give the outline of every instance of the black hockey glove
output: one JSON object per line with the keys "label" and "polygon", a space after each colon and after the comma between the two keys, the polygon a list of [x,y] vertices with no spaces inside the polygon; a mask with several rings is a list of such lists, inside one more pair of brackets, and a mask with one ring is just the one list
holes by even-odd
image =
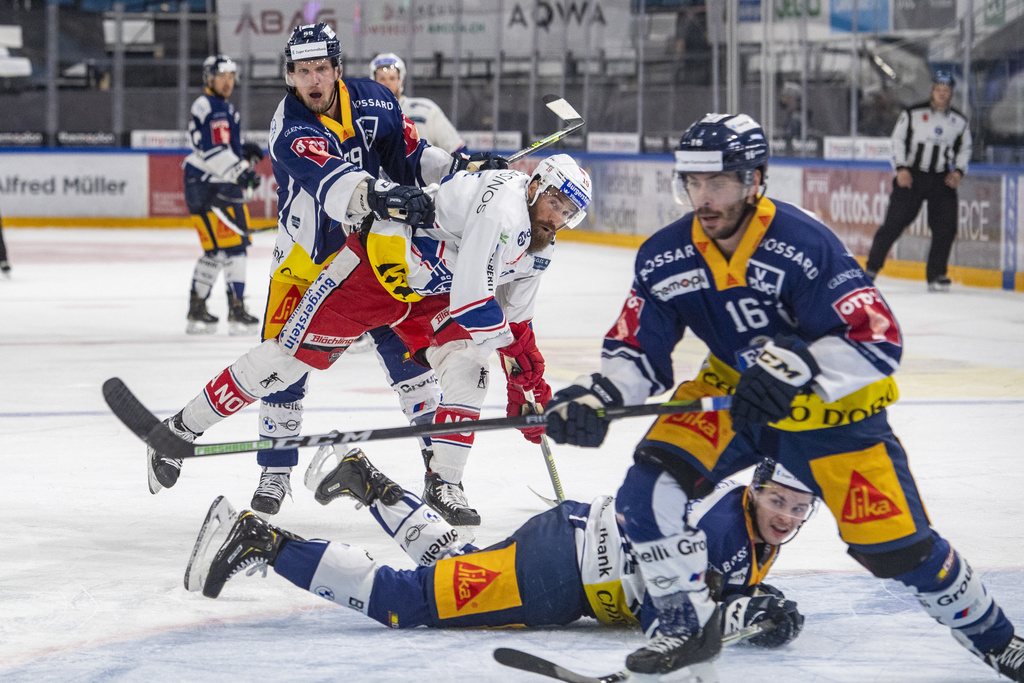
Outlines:
{"label": "black hockey glove", "polygon": [[760,584],[747,591],[749,595],[731,598],[723,604],[723,637],[737,631],[770,620],[773,624],[756,635],[750,637],[744,641],[762,648],[775,648],[783,646],[796,638],[802,629],[805,617],[799,613],[796,601],[787,600],[780,590],[765,584]]}
{"label": "black hockey glove", "polygon": [[558,444],[567,443],[583,447],[595,448],[600,446],[606,436],[610,420],[598,414],[598,410],[607,407],[618,407],[623,405],[622,396],[612,382],[598,373],[594,373],[588,378],[583,376],[576,383],[557,392],[547,405],[545,412],[546,418],[546,434]]}
{"label": "black hockey glove", "polygon": [[368,180],[367,203],[371,211],[378,220],[394,220],[413,225],[433,225],[435,215],[433,199],[418,187],[400,185],[383,180]]}
{"label": "black hockey glove", "polygon": [[255,190],[261,185],[261,176],[259,175],[250,167],[240,172],[236,180],[236,184],[246,190]]}
{"label": "black hockey glove", "polygon": [[805,344],[794,337],[777,336],[773,341],[769,341],[759,352],[755,364],[743,372],[736,387],[730,412],[734,430],[738,431],[750,424],[765,424],[789,417],[792,401],[801,391],[808,388],[810,383],[820,371],[819,367]]}
{"label": "black hockey glove", "polygon": [[264,154],[260,146],[254,143],[242,143],[242,156],[251,166],[255,166],[256,163],[264,158]]}
{"label": "black hockey glove", "polygon": [[450,169],[449,173],[465,170],[470,172],[474,172],[484,170],[502,170],[508,168],[508,160],[502,156],[489,152],[478,152],[471,155],[459,153],[453,153],[453,163]]}

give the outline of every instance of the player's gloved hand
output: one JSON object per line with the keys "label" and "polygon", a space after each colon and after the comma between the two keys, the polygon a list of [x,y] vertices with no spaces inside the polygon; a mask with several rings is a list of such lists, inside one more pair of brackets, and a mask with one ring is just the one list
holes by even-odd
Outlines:
{"label": "player's gloved hand", "polygon": [[241,147],[242,151],[242,156],[251,166],[255,166],[256,163],[264,158],[264,153],[259,145],[249,142],[251,143],[243,143]]}
{"label": "player's gloved hand", "polygon": [[799,635],[804,622],[804,616],[800,614],[795,601],[787,600],[780,590],[766,584],[760,584],[748,590],[748,595],[731,598],[723,604],[723,637],[738,630],[771,620],[772,625],[756,635],[748,638],[745,642],[764,648],[777,648],[789,643]]}
{"label": "player's gloved hand", "polygon": [[[550,401],[552,397],[551,387],[542,378],[539,383],[533,390],[533,402],[526,396],[525,391],[522,387],[510,382],[507,385],[508,400],[506,414],[509,418],[535,413],[532,403],[536,403],[539,411],[543,412],[544,408]],[[546,432],[544,426],[520,428],[524,438],[534,444],[540,444],[542,435]]]}
{"label": "player's gloved hand", "polygon": [[801,391],[807,388],[820,369],[806,345],[796,337],[785,337],[780,335],[763,347],[757,357],[755,364],[743,372],[736,387],[730,411],[734,429],[738,431],[749,424],[765,424],[783,419],[789,416],[792,401]]}
{"label": "player's gloved hand", "polygon": [[245,190],[254,191],[261,185],[261,176],[254,171],[253,168],[249,167],[241,171],[238,175],[236,180],[236,184]]}
{"label": "player's gloved hand", "polygon": [[509,383],[519,385],[525,390],[534,390],[543,380],[543,375],[545,368],[545,361],[537,346],[534,332],[527,322],[514,322],[510,324],[514,339],[513,343],[506,347],[498,349],[502,360],[502,365]]}
{"label": "player's gloved hand", "polygon": [[421,189],[416,187],[395,184],[387,180],[367,180],[367,205],[378,220],[394,220],[413,225],[433,224],[435,216],[433,199]]}
{"label": "player's gloved hand", "polygon": [[610,420],[598,414],[598,409],[623,406],[622,395],[611,381],[597,372],[588,377],[577,378],[576,383],[557,392],[548,404],[545,413],[547,417],[547,435],[557,443],[567,443],[584,447],[599,447],[606,436]]}
{"label": "player's gloved hand", "polygon": [[508,160],[502,156],[489,152],[479,152],[468,155],[456,152],[452,154],[453,158],[453,163],[449,173],[465,170],[469,172],[474,172],[484,170],[502,170],[508,168]]}

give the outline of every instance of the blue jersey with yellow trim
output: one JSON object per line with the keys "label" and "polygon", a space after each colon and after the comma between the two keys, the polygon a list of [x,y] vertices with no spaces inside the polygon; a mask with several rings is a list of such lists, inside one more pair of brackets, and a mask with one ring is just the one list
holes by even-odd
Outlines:
{"label": "blue jersey with yellow trim", "polygon": [[840,240],[815,216],[795,206],[762,198],[735,253],[728,261],[706,235],[692,212],[654,234],[638,249],[633,286],[618,319],[604,339],[601,370],[621,391],[627,403],[641,403],[649,396],[661,393],[673,386],[672,352],[687,328],[708,345],[713,363],[727,392],[756,356],[760,347],[777,335],[793,335],[807,343],[821,370],[812,387],[819,403],[832,403],[870,386],[871,390],[855,396],[859,402],[876,401],[879,394],[895,401],[895,389],[890,376],[899,365],[902,350],[899,326],[884,299]]}
{"label": "blue jersey with yellow trim", "polygon": [[188,129],[188,135],[192,151],[184,161],[185,176],[203,182],[232,183],[237,176],[242,156],[240,126],[240,116],[232,104],[208,90],[191,105]]}

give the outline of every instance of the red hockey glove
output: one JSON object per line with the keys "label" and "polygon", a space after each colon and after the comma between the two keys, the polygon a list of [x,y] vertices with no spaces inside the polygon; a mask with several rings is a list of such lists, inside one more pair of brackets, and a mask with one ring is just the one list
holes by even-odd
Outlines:
{"label": "red hockey glove", "polygon": [[544,359],[536,344],[535,334],[527,322],[509,323],[515,339],[511,345],[498,350],[502,358],[502,365],[509,383],[519,385],[524,390],[533,390],[542,382],[545,365]]}
{"label": "red hockey glove", "polygon": [[[515,417],[535,413],[534,409],[521,387],[509,381],[507,385],[508,396],[507,417]],[[539,385],[534,389],[534,399],[541,413],[552,397],[551,388],[542,378]],[[546,432],[544,426],[521,428],[525,439],[536,444],[540,444],[542,435]]]}

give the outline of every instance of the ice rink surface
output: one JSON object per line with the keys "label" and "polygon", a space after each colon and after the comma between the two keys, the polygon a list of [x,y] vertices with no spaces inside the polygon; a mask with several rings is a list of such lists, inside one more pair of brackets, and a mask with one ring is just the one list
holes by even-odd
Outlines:
{"label": "ice rink surface", "polygon": [[[638,632],[603,628],[590,621],[548,630],[393,630],[297,589],[277,575],[234,578],[217,601],[184,591],[181,578],[196,534],[211,499],[224,493],[239,510],[247,506],[260,473],[251,454],[189,460],[176,487],[151,496],[146,485],[143,445],[108,412],[99,391],[104,379],[119,375],[160,418],[172,414],[257,339],[227,336],[187,337],[184,331],[190,275],[200,248],[190,231],[17,229],[5,231],[14,279],[0,282],[0,483],[0,681],[541,681],[495,664],[490,653],[499,646],[522,648],[593,676],[613,672],[643,640]],[[1024,295],[956,286],[947,295],[927,294],[923,283],[882,278],[879,285],[904,328],[905,356],[897,378],[903,395],[889,416],[904,444],[934,524],[968,559],[1012,620],[1024,625],[1024,547],[1020,513],[1024,476]],[[822,509],[783,552],[768,580],[798,602],[807,620],[801,637],[783,650],[729,647],[716,663],[722,681],[995,681],[997,675],[961,648],[897,583],[874,580],[846,555],[828,511]],[[535,326],[554,389],[599,368],[599,339],[615,319],[630,284],[633,251],[566,242],[545,277]],[[477,545],[496,542],[544,507],[527,487],[552,495],[539,449],[509,430],[479,434],[465,480],[468,497],[483,515]],[[304,433],[404,425],[403,417],[372,353],[345,356],[329,371],[312,377]],[[293,482],[295,493],[272,522],[305,536],[337,540],[367,548],[379,561],[409,568],[414,566],[363,511],[342,500],[322,508],[300,482],[312,451],[303,451]],[[616,490],[649,419],[618,420],[599,451],[555,446],[555,460],[568,497],[583,500]],[[364,449],[380,468],[414,492],[422,488],[422,463],[414,440],[372,442]],[[247,300],[251,311],[262,312],[272,235],[260,234],[250,252]],[[248,440],[256,437],[257,409],[251,408],[208,431],[206,441]],[[700,342],[685,340],[676,353],[677,381],[692,375],[705,353]],[[496,360],[483,417],[504,416],[504,386]],[[223,286],[218,282],[209,308],[225,319]]]}

